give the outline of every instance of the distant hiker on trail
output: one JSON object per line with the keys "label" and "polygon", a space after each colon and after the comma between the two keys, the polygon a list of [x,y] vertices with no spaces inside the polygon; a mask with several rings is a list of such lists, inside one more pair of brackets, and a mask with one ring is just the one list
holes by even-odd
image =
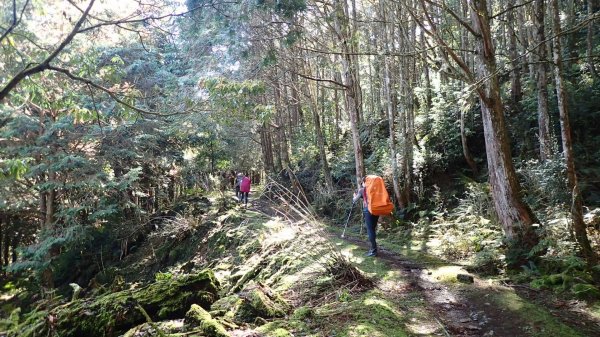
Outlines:
{"label": "distant hiker on trail", "polygon": [[247,206],[248,200],[248,195],[250,191],[251,185],[251,180],[247,176],[243,175],[240,184],[240,196],[239,200],[240,204],[243,200],[246,206]]}
{"label": "distant hiker on trail", "polygon": [[380,215],[388,215],[392,212],[393,207],[382,178],[374,175],[369,175],[362,178],[361,188],[354,194],[353,203],[357,201],[359,198],[363,198],[363,211],[367,233],[370,244],[370,249],[366,255],[367,256],[377,256],[378,253],[376,239],[376,229],[378,221]]}
{"label": "distant hiker on trail", "polygon": [[242,172],[238,172],[236,178],[235,176],[235,181],[234,186],[236,194],[236,198],[239,199],[241,198],[240,191],[240,185],[244,176]]}

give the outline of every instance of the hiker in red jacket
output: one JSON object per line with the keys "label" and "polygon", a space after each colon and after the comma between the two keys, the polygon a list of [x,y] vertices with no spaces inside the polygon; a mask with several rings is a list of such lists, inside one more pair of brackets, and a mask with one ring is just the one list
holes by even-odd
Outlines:
{"label": "hiker in red jacket", "polygon": [[247,206],[248,200],[248,195],[250,191],[251,185],[251,180],[245,175],[244,175],[240,183],[240,195],[239,200],[240,204],[243,200],[246,206]]}

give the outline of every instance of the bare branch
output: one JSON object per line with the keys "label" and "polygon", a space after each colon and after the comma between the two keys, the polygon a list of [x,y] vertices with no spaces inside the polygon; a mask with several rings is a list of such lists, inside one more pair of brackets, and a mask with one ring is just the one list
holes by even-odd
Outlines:
{"label": "bare branch", "polygon": [[292,47],[300,50],[322,54],[331,55],[350,55],[355,56],[353,55],[362,56],[397,56],[401,57],[416,56],[420,54],[429,50],[433,49],[435,48],[429,48],[422,50],[417,50],[413,52],[400,53],[394,52],[386,52],[366,51],[350,52],[346,52],[326,50],[319,50],[295,45]]}
{"label": "bare branch", "polygon": [[78,31],[78,33],[81,33],[105,26],[116,25],[128,24],[133,23],[140,23],[152,21],[159,21],[165,19],[165,18],[180,17],[193,12],[208,6],[208,4],[204,4],[183,12],[166,14],[158,16],[150,16],[139,18],[132,19],[130,18],[125,18],[117,20],[111,21],[95,18],[100,21],[100,23],[83,28]]}
{"label": "bare branch", "polygon": [[349,87],[348,86],[335,80],[318,78],[308,75],[300,73],[290,69],[288,69],[290,72],[296,75],[306,79],[315,81],[320,82],[324,82],[331,83],[336,85],[347,89]]}
{"label": "bare branch", "polygon": [[37,65],[31,68],[27,67],[22,70],[9,81],[0,92],[0,102],[2,102],[15,87],[24,79],[32,75],[43,71],[49,69],[51,60],[52,62],[64,48],[71,42],[86,19],[95,1],[96,0],[91,0],[88,6],[69,34],[53,52],[43,61]]}
{"label": "bare branch", "polygon": [[[437,31],[437,27],[429,15],[424,0],[420,0],[424,15],[430,26],[431,30],[427,29],[417,18],[415,13],[407,7],[406,7],[410,15],[414,17],[417,21],[420,27],[429,35],[436,39],[438,43],[450,56],[458,65],[462,70],[467,80],[466,82],[470,84],[474,84],[477,82],[475,79],[473,74],[468,66],[461,57],[457,55],[454,51],[442,38]],[[478,85],[475,88],[475,89],[481,97],[484,97],[483,89]],[[451,64],[447,57],[445,53],[442,53],[446,61],[449,65]]]}
{"label": "bare branch", "polygon": [[527,5],[533,2],[535,0],[531,0],[521,4],[515,5],[500,12],[490,17],[490,20],[494,19],[508,12],[516,9]]}
{"label": "bare branch", "polygon": [[447,6],[445,2],[441,4],[436,3],[430,0],[424,0],[428,3],[434,6],[441,8],[448,13],[458,21],[458,23],[468,30],[473,35],[478,37],[480,35],[473,28],[470,24],[465,21]]}
{"label": "bare branch", "polygon": [[25,4],[24,5],[18,18],[17,17],[17,11],[16,0],[13,0],[13,20],[11,24],[6,30],[0,37],[0,42],[10,34],[14,29],[21,21],[25,10],[28,4],[29,4],[29,0],[26,0]]}

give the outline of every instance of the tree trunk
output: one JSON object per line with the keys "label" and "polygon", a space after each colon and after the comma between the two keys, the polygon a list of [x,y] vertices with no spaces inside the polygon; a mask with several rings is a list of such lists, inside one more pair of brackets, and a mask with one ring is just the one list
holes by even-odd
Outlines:
{"label": "tree trunk", "polygon": [[263,162],[265,170],[269,173],[273,173],[275,170],[272,151],[272,146],[271,137],[268,124],[264,121],[260,129],[261,143],[261,147],[263,158]]}
{"label": "tree trunk", "polygon": [[478,171],[477,166],[468,147],[466,131],[465,130],[465,111],[461,108],[460,115],[460,127],[461,141],[463,152],[464,157],[472,172],[474,176],[478,176]]}
{"label": "tree trunk", "polygon": [[342,69],[343,73],[341,77],[345,88],[346,110],[349,116],[351,128],[355,159],[356,183],[359,187],[362,178],[365,174],[363,153],[358,124],[358,118],[361,104],[359,95],[356,91],[356,84],[355,82],[356,76],[355,72],[357,68],[353,63],[353,58],[349,51],[351,51],[348,33],[349,29],[347,24],[348,19],[343,8],[340,0],[336,0],[336,12],[334,15],[334,24],[337,32],[341,39],[341,45],[343,53],[341,57]]}
{"label": "tree trunk", "polygon": [[[594,79],[598,79],[598,74],[595,67],[595,63],[593,59],[594,55],[594,45],[595,47],[594,40],[595,32],[597,23],[596,20],[592,20],[588,23],[586,41],[587,46],[586,51],[586,56],[587,66]],[[594,14],[595,9],[594,0],[587,0],[587,12],[590,17]]]}
{"label": "tree trunk", "polygon": [[[340,138],[341,131],[340,127],[341,121],[341,111],[339,99],[339,89],[335,88],[337,89],[334,89],[334,96],[335,114],[335,118],[334,122],[335,124],[334,129],[335,127],[334,138],[334,143],[338,144],[337,143]],[[340,83],[342,82],[341,77],[340,77],[338,72],[334,72],[335,74],[335,80]]]}
{"label": "tree trunk", "polygon": [[291,121],[292,127],[297,127],[299,124],[299,112],[300,100],[298,92],[297,86],[299,82],[298,79],[298,75],[292,72],[291,75],[291,103],[289,108],[291,109]]}
{"label": "tree trunk", "polygon": [[536,36],[536,42],[538,43],[537,54],[537,82],[538,118],[538,131],[540,158],[543,163],[552,156],[552,148],[549,121],[548,94],[547,89],[548,85],[547,70],[547,59],[545,26],[544,21],[545,9],[544,0],[535,0],[535,20],[537,29]]}
{"label": "tree trunk", "polygon": [[[320,120],[317,108],[317,104],[311,99],[312,102],[313,120],[319,153],[321,161],[325,183],[326,187],[328,191],[333,191],[333,182],[329,165],[326,154],[325,147],[325,142],[323,132],[322,132]],[[317,93],[318,91],[318,83],[317,85]]]}
{"label": "tree trunk", "polygon": [[[566,0],[562,3],[565,3],[565,23],[566,27],[573,27],[576,23],[578,15],[576,13],[580,11],[575,5],[575,0]],[[577,60],[580,56],[578,53],[577,39],[578,40],[576,32],[571,32],[566,34],[566,43],[567,55],[571,58]],[[574,61],[569,61],[570,63]]]}
{"label": "tree trunk", "polygon": [[[18,256],[17,250],[18,246],[20,243],[22,236],[18,231],[14,231],[11,244],[11,259],[10,263],[12,263],[13,264],[17,262]],[[27,224],[22,224],[23,226]]]}
{"label": "tree trunk", "polygon": [[538,237],[532,225],[537,221],[529,208],[521,199],[520,193],[521,189],[518,182],[512,160],[508,136],[505,124],[503,106],[501,98],[494,47],[490,27],[486,0],[471,0],[471,17],[474,29],[479,34],[477,48],[479,59],[478,73],[479,77],[488,79],[478,91],[480,97],[491,192],[497,215],[507,238],[515,243],[510,254],[517,254],[509,264],[512,269],[518,267],[523,263],[526,253],[518,253],[517,249],[531,250],[538,242]]}
{"label": "tree trunk", "polygon": [[282,89],[280,83],[278,79],[279,75],[276,67],[275,70],[275,77],[273,82],[274,88],[274,97],[276,113],[277,133],[277,137],[279,141],[279,149],[281,161],[282,168],[286,167],[287,168],[291,167],[291,164],[289,156],[289,149],[286,132],[286,126],[290,122],[284,120],[283,106],[281,96]]}
{"label": "tree trunk", "polygon": [[[5,228],[7,229],[8,225],[7,215],[0,213],[0,250],[1,252],[5,244],[4,236]],[[2,270],[4,275],[6,275],[6,272],[4,260],[0,257],[0,270]]]}
{"label": "tree trunk", "polygon": [[[390,67],[390,56],[385,55],[381,57],[384,70],[383,75],[383,103],[387,116],[389,128],[389,141],[388,141],[392,171],[392,179],[393,189],[397,207],[404,209],[407,205],[403,203],[403,199],[401,193],[398,176],[399,175],[396,148],[397,147],[396,136],[396,107],[392,101],[392,92],[394,89]],[[389,54],[390,48],[390,42],[387,25],[386,8],[383,0],[379,0],[379,14],[382,23],[381,28],[382,42],[384,46],[386,54]]]}
{"label": "tree trunk", "polygon": [[4,243],[2,251],[2,255],[4,263],[4,265],[9,265],[10,263],[10,247],[12,244],[12,238],[11,234],[7,229],[4,234]]}
{"label": "tree trunk", "polygon": [[[519,58],[519,50],[517,44],[517,38],[514,25],[515,25],[515,19],[514,10],[509,10],[507,13],[507,29],[509,37],[509,53],[511,68],[511,103],[513,112],[519,110],[520,103],[522,96],[521,73],[521,62]],[[515,6],[515,0],[510,0],[506,5],[510,8]]]}
{"label": "tree trunk", "polygon": [[[581,249],[581,252],[587,263],[589,268],[596,266],[598,262],[598,258],[591,246],[586,231],[586,226],[583,220],[583,202],[577,179],[573,151],[567,99],[567,97],[562,74],[563,70],[560,39],[561,31],[558,0],[552,0],[553,20],[554,33],[556,37],[554,40],[554,70],[561,129],[563,156],[566,163],[567,178],[569,190],[572,194],[571,216],[572,224],[575,234],[576,239]],[[594,277],[596,282],[600,281],[599,273],[594,273]]]}
{"label": "tree trunk", "polygon": [[271,145],[273,150],[272,154],[274,159],[274,166],[275,172],[279,172],[283,169],[282,154],[282,147],[279,128],[281,127],[278,125],[269,129],[271,130],[270,134],[273,138],[274,142],[273,141]]}
{"label": "tree trunk", "polygon": [[[46,206],[45,225],[47,229],[51,229],[54,222],[55,209],[56,195],[56,190],[53,188],[48,191],[46,195]],[[48,176],[48,182],[55,183],[56,176],[56,172],[50,172]]]}

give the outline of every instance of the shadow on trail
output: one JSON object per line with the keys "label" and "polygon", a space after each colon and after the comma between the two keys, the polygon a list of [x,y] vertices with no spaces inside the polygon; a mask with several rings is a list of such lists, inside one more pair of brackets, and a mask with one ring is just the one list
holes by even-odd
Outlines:
{"label": "shadow on trail", "polygon": [[[492,283],[475,276],[472,284],[457,283],[456,274],[469,274],[460,266],[440,259],[434,263],[417,262],[392,251],[380,248],[378,258],[366,258],[359,263],[363,268],[381,261],[407,281],[401,290],[395,289],[393,296],[404,296],[397,291],[406,294],[419,293],[426,302],[422,303],[443,329],[444,335],[457,336],[600,336],[600,322],[575,312],[564,312],[565,306],[554,309],[548,306],[548,299],[554,298],[550,293],[545,301],[535,297],[541,293],[531,290],[520,290],[516,292],[513,288]],[[366,240],[347,236],[345,241],[367,250]],[[361,251],[357,256],[363,255]]]}

